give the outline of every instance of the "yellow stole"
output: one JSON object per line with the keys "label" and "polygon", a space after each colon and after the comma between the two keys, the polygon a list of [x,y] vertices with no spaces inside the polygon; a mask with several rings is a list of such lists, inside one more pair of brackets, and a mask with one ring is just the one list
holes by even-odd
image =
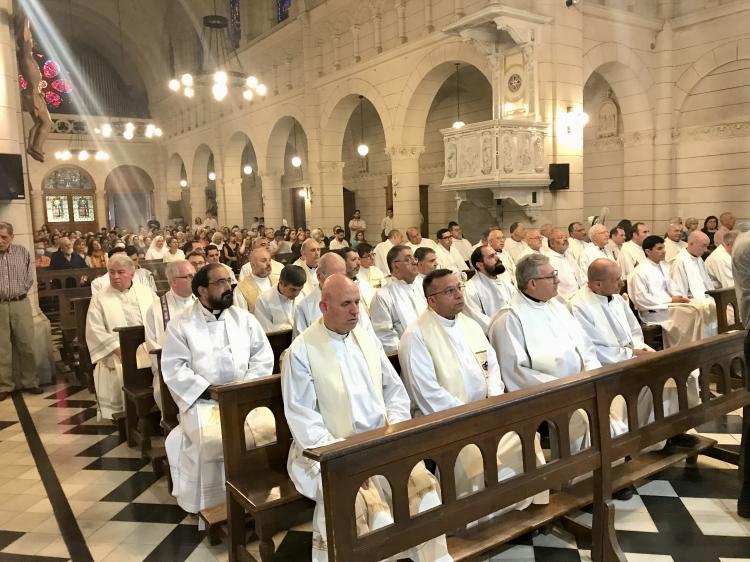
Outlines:
{"label": "yellow stole", "polygon": [[[238,287],[243,295],[247,303],[247,308],[250,313],[254,313],[254,308],[260,293],[260,289],[255,282],[253,276],[248,276],[239,283]],[[279,275],[272,273],[268,277],[274,287],[278,282]]]}
{"label": "yellow stole", "polygon": [[[305,345],[310,365],[320,411],[326,426],[335,438],[346,438],[355,433],[351,416],[351,402],[330,337],[321,317],[301,334]],[[350,333],[362,351],[385,418],[387,419],[382,391],[382,375],[379,349],[373,341],[371,336],[358,326]]]}

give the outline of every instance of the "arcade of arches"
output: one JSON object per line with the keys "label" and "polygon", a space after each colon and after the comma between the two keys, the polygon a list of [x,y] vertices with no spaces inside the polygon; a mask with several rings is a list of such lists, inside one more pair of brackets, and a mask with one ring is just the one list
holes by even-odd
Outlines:
{"label": "arcade of arches", "polygon": [[[0,16],[26,7],[37,44],[33,55],[45,74],[43,90],[53,123],[40,161],[27,154],[27,140],[35,122],[23,106],[11,18],[0,17],[0,154],[22,156],[25,196],[7,196],[0,169],[0,220],[15,225],[15,242],[32,249],[34,234],[43,226],[84,232],[116,227],[135,232],[154,217],[164,226],[214,216],[219,226],[250,226],[258,216],[269,226],[321,227],[327,237],[358,208],[367,224],[367,241],[380,242],[380,222],[392,206],[394,228],[419,227],[426,238],[456,219],[472,244],[489,225],[585,223],[606,211],[609,228],[622,219],[649,223],[652,233],[664,233],[672,217],[705,217],[732,210],[739,224],[750,221],[750,2],[744,0],[115,0],[0,0]],[[145,463],[121,445],[101,446],[97,466],[113,485],[99,496],[68,494],[73,511],[91,509],[108,525],[94,541],[113,545],[96,559],[128,560],[120,535],[127,532],[134,559],[187,559],[193,552],[158,550],[167,536],[178,546],[184,531],[172,498],[161,488],[152,490]],[[28,512],[24,507],[0,507],[0,562],[13,554],[76,558],[60,541],[51,510],[41,504],[15,527],[6,511]],[[680,497],[693,515],[691,533],[712,536],[711,516],[697,517],[709,496],[690,497],[691,484],[680,476],[678,485],[659,480],[646,485],[644,495],[658,500],[627,504],[639,513],[617,530],[640,535],[665,531],[657,502]],[[229,63],[256,77],[262,88],[232,81],[220,102],[212,95],[212,75],[222,57],[202,27],[202,18],[214,12],[229,19]],[[31,291],[40,368],[52,380],[50,326]],[[708,486],[734,490],[727,465],[718,462],[707,470]],[[0,461],[24,435],[7,426],[0,408]],[[162,501],[172,507],[142,524],[129,505]],[[637,559],[663,561],[689,559],[683,544]],[[194,560],[226,559],[226,553],[196,542]],[[726,519],[733,537],[750,537],[748,521]],[[561,189],[551,189],[551,165],[567,165]],[[13,551],[13,544],[23,533],[46,535],[35,524],[56,536],[43,545],[45,537],[30,537]],[[79,437],[94,435],[75,411],[70,413]],[[529,549],[564,547],[535,537]],[[54,446],[85,441],[54,435]],[[58,475],[85,468],[74,459]],[[81,476],[69,489],[86,484]],[[133,538],[142,530],[145,543]],[[127,479],[130,491],[118,488]]]}

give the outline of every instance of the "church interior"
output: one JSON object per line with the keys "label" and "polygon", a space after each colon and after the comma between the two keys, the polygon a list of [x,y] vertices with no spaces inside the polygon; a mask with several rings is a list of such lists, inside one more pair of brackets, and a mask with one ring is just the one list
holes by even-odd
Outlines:
{"label": "church interior", "polygon": [[[0,356],[0,524],[0,562],[424,561],[750,562],[750,482],[746,473],[750,379],[744,344],[750,294],[750,134],[750,1],[728,0],[0,0]],[[304,445],[292,385],[306,375],[317,393],[339,391],[353,431]],[[473,328],[460,336],[470,360],[433,350],[428,325],[430,313]],[[313,328],[323,325],[335,341],[333,300],[358,286],[348,341],[314,347]],[[459,380],[449,405],[437,407],[419,390],[418,356],[434,361],[432,395],[453,388],[436,362],[447,354]],[[576,309],[584,294],[622,304],[623,328],[594,313],[587,329]],[[262,319],[258,304],[270,291],[289,306],[282,323]],[[518,441],[519,469],[503,476],[502,443],[510,435]],[[437,483],[437,505],[414,507],[414,483]],[[318,483],[310,495],[294,476],[294,447]],[[548,317],[573,322],[547,324],[514,308],[525,297],[525,307],[550,304]],[[316,416],[333,428],[332,398],[312,395]],[[353,411],[372,394],[378,403],[362,408],[385,422],[359,426]],[[405,418],[393,416],[391,372],[407,401]],[[261,410],[272,418],[268,442],[250,419]],[[419,279],[416,297],[385,289]],[[514,383],[520,372],[542,373],[537,386]],[[201,340],[185,327],[199,316],[209,338]],[[574,420],[583,411],[585,438],[574,446]],[[347,391],[348,369],[362,368],[365,379]],[[574,368],[548,349],[567,346],[573,352]],[[480,280],[505,285],[486,302]],[[28,286],[18,288],[26,271],[13,256],[30,256]],[[314,316],[299,329],[297,317],[310,300]],[[215,324],[238,327],[217,345]],[[472,372],[480,372],[481,399],[471,398]],[[598,347],[622,347],[624,355],[608,361]],[[473,455],[475,473],[459,476],[461,460]],[[668,300],[655,302],[652,266]],[[148,319],[155,315],[159,338],[150,346]],[[149,285],[147,308],[130,287]],[[190,504],[179,491],[193,487],[200,501]],[[387,505],[381,520],[366,494]],[[206,385],[189,389],[186,372]],[[522,499],[549,496],[521,510]],[[589,364],[582,346],[597,352]],[[430,554],[437,540],[447,552]],[[463,476],[475,484],[462,493]]]}

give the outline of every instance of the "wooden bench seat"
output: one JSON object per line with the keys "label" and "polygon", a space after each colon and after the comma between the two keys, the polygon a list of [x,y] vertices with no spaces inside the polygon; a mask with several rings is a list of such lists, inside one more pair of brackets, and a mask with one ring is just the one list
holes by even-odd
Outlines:
{"label": "wooden bench seat", "polygon": [[[526,532],[541,527],[582,506],[593,503],[592,560],[625,562],[614,529],[614,506],[612,493],[699,453],[713,451],[714,440],[698,437],[685,447],[669,444],[662,452],[642,453],[643,449],[742,407],[744,417],[750,416],[750,383],[744,353],[744,333],[735,332],[608,366],[590,372],[399,423],[314,450],[305,451],[305,455],[321,463],[330,562],[372,562],[393,556],[442,533],[449,533],[494,512],[547,489],[552,490],[549,506],[533,506],[523,511],[504,514],[494,521],[447,538],[454,560],[466,560],[485,553]],[[361,484],[372,475],[381,475],[389,481],[393,498],[393,524],[363,536],[356,536],[354,499]],[[432,459],[439,469],[442,504],[412,517],[406,492],[409,474],[417,462]],[[453,466],[460,451],[469,444],[480,448],[484,463],[484,488],[465,497],[457,497]],[[498,483],[495,455],[499,438],[512,430],[522,440],[524,472]],[[568,420],[579,409],[585,410],[590,422],[591,447],[572,454],[568,441]],[[553,423],[558,457],[537,467],[533,445],[535,432],[545,422]],[[627,417],[630,431],[613,439],[610,434],[609,411],[611,401],[621,395],[628,405]],[[654,400],[654,421],[639,428],[636,406],[642,389],[648,388]],[[670,378],[676,381],[680,411],[665,417],[662,390]],[[689,407],[686,382],[693,369],[700,369],[700,404]],[[711,388],[710,372],[716,372],[724,393]],[[741,506],[750,506],[750,486],[744,486]],[[729,383],[732,376],[740,376],[746,385],[736,388]],[[621,459],[632,459],[614,466]],[[578,477],[575,486],[568,483]]]}
{"label": "wooden bench seat", "polygon": [[[273,537],[275,533],[311,518],[314,502],[299,494],[287,475],[286,462],[291,443],[291,436],[285,417],[279,374],[244,382],[221,385],[211,389],[212,396],[219,401],[222,431],[227,492],[229,539],[229,561],[254,560],[247,550],[246,513],[252,515],[255,531],[260,541],[259,551],[262,562],[272,562],[275,551]],[[276,427],[276,442],[249,449],[246,448],[244,426],[247,415],[253,410],[260,407],[266,407],[272,412]]]}

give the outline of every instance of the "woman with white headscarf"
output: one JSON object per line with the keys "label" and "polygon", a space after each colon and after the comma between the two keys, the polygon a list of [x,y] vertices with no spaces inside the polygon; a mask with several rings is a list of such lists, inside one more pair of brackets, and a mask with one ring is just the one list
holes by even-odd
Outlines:
{"label": "woman with white headscarf", "polygon": [[153,240],[149,248],[146,253],[145,258],[147,260],[163,260],[164,256],[168,252],[168,248],[165,243],[164,237],[158,234]]}

